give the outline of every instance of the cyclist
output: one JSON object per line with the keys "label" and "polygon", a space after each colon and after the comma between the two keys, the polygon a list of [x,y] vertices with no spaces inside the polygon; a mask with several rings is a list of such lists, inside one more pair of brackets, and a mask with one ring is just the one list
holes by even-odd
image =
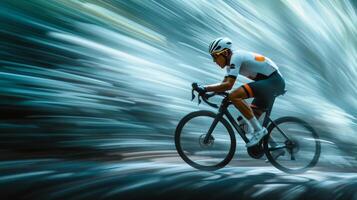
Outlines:
{"label": "cyclist", "polygon": [[[248,121],[254,130],[253,136],[250,139],[246,146],[247,148],[258,144],[263,137],[267,134],[266,128],[261,125],[258,120],[261,115],[270,104],[275,97],[275,95],[282,94],[285,88],[285,82],[276,64],[268,58],[259,54],[241,50],[232,50],[232,41],[228,38],[217,38],[209,44],[209,52],[216,64],[222,68],[226,67],[226,74],[222,82],[220,83],[210,85],[200,86],[197,89],[199,93],[212,92],[221,92],[231,90],[239,74],[240,74],[254,81],[243,85],[229,93],[229,99]],[[250,106],[244,101],[248,98],[254,98]]]}

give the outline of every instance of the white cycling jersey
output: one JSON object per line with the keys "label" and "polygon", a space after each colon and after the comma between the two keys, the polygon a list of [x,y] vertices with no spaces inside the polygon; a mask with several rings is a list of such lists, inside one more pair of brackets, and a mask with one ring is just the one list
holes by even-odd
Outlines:
{"label": "white cycling jersey", "polygon": [[227,72],[225,76],[236,78],[240,74],[248,78],[256,81],[267,78],[271,74],[276,71],[281,75],[278,69],[278,67],[273,61],[266,57],[256,53],[240,50],[234,50],[231,58],[230,65],[226,67]]}

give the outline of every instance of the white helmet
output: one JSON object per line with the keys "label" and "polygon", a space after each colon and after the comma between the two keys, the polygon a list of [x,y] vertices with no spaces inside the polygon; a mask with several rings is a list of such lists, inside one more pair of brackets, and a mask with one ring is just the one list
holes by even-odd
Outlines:
{"label": "white helmet", "polygon": [[232,45],[232,41],[228,38],[224,37],[221,37],[214,40],[214,41],[210,43],[209,48],[209,53],[211,54],[215,52],[218,52],[222,50],[228,48],[226,49],[231,49]]}

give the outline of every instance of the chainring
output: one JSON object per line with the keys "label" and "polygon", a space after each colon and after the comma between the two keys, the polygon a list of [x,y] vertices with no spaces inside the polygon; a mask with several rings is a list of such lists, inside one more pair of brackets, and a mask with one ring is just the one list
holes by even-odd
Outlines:
{"label": "chainring", "polygon": [[250,147],[247,148],[247,151],[249,155],[250,156],[255,159],[257,159],[261,158],[264,154],[264,150],[262,146],[262,142],[258,143],[260,144]]}

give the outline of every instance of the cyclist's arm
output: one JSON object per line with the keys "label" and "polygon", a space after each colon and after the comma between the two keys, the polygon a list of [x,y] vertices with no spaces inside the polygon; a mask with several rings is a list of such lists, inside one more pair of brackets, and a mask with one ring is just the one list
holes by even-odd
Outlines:
{"label": "cyclist's arm", "polygon": [[223,92],[232,89],[232,88],[239,73],[241,64],[242,62],[241,56],[237,55],[237,56],[231,58],[232,60],[231,64],[226,68],[227,70],[226,76],[225,77],[222,83],[221,83],[210,85],[205,86],[206,90],[209,92]]}
{"label": "cyclist's arm", "polygon": [[229,76],[225,76],[222,82],[220,83],[226,82],[228,77]]}
{"label": "cyclist's arm", "polygon": [[226,76],[222,82],[223,83],[219,83],[205,86],[207,92],[223,92],[231,89],[233,86],[235,82],[236,78],[234,77]]}

